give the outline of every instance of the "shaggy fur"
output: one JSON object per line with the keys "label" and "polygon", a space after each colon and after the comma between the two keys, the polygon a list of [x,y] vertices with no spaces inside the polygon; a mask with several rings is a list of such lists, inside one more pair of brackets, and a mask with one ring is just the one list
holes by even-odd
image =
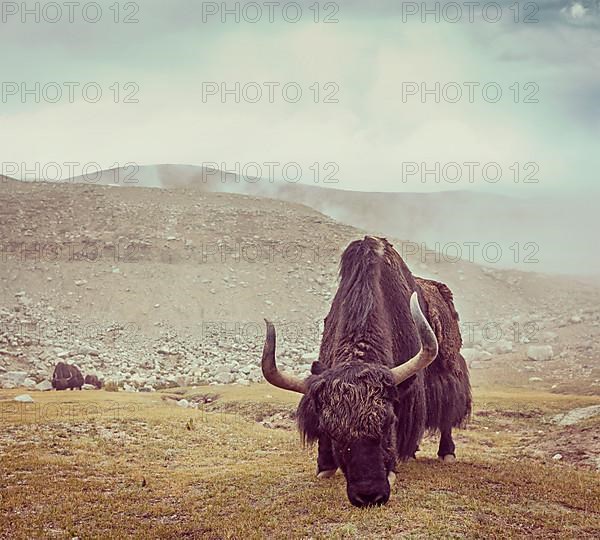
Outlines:
{"label": "shaggy fur", "polygon": [[77,389],[81,390],[84,383],[84,378],[80,370],[75,366],[60,362],[55,367],[52,379],[52,386],[57,390]]}
{"label": "shaggy fur", "polygon": [[[440,445],[440,456],[454,451],[450,429],[464,423],[471,410],[471,396],[466,363],[460,354],[461,338],[451,292],[444,284],[414,277],[402,259],[386,239],[366,236],[363,240],[352,242],[343,253],[340,268],[340,283],[325,323],[319,358],[313,365],[312,374],[307,381],[307,391],[300,403],[298,413],[299,427],[306,442],[319,441],[319,469],[336,464],[346,473],[342,448],[357,440],[379,440],[386,464],[394,461],[413,457],[425,430],[440,430],[446,442]],[[410,313],[409,300],[413,291],[417,291],[421,305],[439,341],[439,356],[426,370],[410,378],[398,386],[394,385],[390,369],[407,361],[419,351],[420,340]]]}
{"label": "shaggy fur", "polygon": [[102,381],[95,375],[91,375],[89,374],[85,376],[84,383],[87,384],[92,385],[96,387],[96,389],[101,389],[102,387]]}
{"label": "shaggy fur", "polygon": [[425,391],[427,406],[426,428],[431,431],[438,429],[443,431],[453,427],[462,427],[471,414],[471,392],[466,362],[460,352],[462,341],[459,326],[459,317],[454,307],[452,292],[445,284],[431,280],[416,278],[426,301],[426,314],[438,340],[439,350],[437,358],[425,371]]}

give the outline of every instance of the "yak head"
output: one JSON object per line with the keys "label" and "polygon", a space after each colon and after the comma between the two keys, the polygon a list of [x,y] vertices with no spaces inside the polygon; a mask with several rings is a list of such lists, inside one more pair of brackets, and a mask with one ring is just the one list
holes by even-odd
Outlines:
{"label": "yak head", "polygon": [[412,316],[421,340],[421,349],[417,355],[399,366],[390,368],[383,364],[366,363],[358,360],[343,362],[324,370],[320,362],[313,364],[312,375],[303,380],[278,370],[275,360],[275,330],[273,325],[267,321],[267,335],[263,352],[262,369],[266,379],[272,384],[281,388],[302,393],[303,397],[298,408],[298,424],[306,442],[319,441],[334,460],[333,468],[339,467],[346,477],[348,498],[353,505],[361,507],[387,503],[390,493],[390,483],[397,458],[396,447],[397,420],[394,407],[399,395],[398,385],[419,372],[432,362],[437,354],[437,340],[420,308],[417,295],[413,294],[410,304]]}
{"label": "yak head", "polygon": [[[325,371],[321,374],[309,377],[306,382],[307,389],[300,403],[297,416],[300,429],[305,441],[310,443],[319,440],[329,448],[335,464],[340,468],[346,477],[348,499],[356,506],[383,504],[388,500],[390,492],[390,482],[397,458],[395,441],[396,421],[394,406],[397,390],[391,370],[382,366],[353,361]],[[313,367],[313,373],[320,370],[318,365]]]}
{"label": "yak head", "polygon": [[52,385],[55,389],[60,391],[65,390],[71,388],[72,382],[72,378],[70,377],[68,378],[53,378],[52,381]]}

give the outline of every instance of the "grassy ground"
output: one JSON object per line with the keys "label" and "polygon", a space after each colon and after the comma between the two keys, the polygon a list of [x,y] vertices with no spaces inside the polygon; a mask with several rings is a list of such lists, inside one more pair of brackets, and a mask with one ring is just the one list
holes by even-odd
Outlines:
{"label": "grassy ground", "polygon": [[[166,395],[101,392],[32,393],[36,404],[22,405],[9,401],[18,391],[0,391],[0,537],[8,539],[33,538],[339,538],[600,538],[600,475],[593,470],[554,461],[547,455],[531,452],[537,440],[554,436],[547,419],[554,413],[599,402],[598,398],[479,388],[475,395],[477,406],[470,428],[457,434],[458,463],[449,466],[435,461],[436,440],[427,438],[417,461],[399,466],[397,482],[388,506],[364,510],[353,508],[346,499],[343,477],[316,481],[314,449],[303,449],[288,417],[298,397],[261,385],[248,388],[212,388],[188,390],[185,396],[198,401],[204,392],[220,396],[199,410],[178,408]],[[281,429],[270,429],[259,422],[280,417]]]}

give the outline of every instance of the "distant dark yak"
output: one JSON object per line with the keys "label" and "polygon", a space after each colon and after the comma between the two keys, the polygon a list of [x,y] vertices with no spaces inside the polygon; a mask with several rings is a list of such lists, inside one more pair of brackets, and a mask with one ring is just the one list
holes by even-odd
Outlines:
{"label": "distant dark yak", "polygon": [[95,375],[94,375],[89,374],[85,376],[84,383],[87,384],[92,385],[96,387],[96,389],[101,389],[102,387],[102,381]]}
{"label": "distant dark yak", "polygon": [[438,455],[443,462],[455,461],[455,447],[452,437],[452,428],[462,426],[469,417],[471,409],[471,391],[466,363],[460,352],[462,342],[451,291],[442,283],[414,277],[400,256],[386,239],[367,236],[350,244],[343,253],[340,268],[340,283],[325,323],[319,358],[312,366],[312,375],[303,380],[278,370],[275,359],[276,334],[273,324],[267,320],[267,331],[262,360],[262,369],[266,380],[277,387],[303,393],[297,412],[299,428],[306,443],[318,442],[317,476],[321,478],[332,476],[339,467],[346,477],[348,498],[353,505],[360,507],[387,503],[397,461],[413,458],[425,431],[440,431]]}
{"label": "distant dark yak", "polygon": [[52,386],[57,390],[77,389],[81,390],[84,383],[84,378],[80,370],[75,366],[67,364],[63,362],[59,362],[55,367],[52,379]]}

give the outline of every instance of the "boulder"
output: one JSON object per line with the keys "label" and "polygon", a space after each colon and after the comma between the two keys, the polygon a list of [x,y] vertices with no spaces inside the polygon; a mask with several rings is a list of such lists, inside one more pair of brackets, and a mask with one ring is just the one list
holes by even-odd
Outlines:
{"label": "boulder", "polygon": [[261,370],[257,370],[249,374],[249,380],[260,383],[261,382],[265,382],[265,380]]}
{"label": "boulder", "polygon": [[52,385],[50,381],[46,380],[45,380],[35,385],[35,389],[39,391],[48,391],[52,390]]}
{"label": "boulder", "polygon": [[180,387],[190,386],[189,385],[189,381],[188,377],[180,375],[178,376],[177,376],[173,379],[176,385]]}
{"label": "boulder", "polygon": [[228,365],[218,365],[214,370],[215,374],[227,373],[231,373],[232,368]]}
{"label": "boulder", "polygon": [[217,373],[214,378],[217,383],[220,384],[229,384],[233,382],[235,378],[233,374],[229,372],[220,372],[222,373]]}
{"label": "boulder", "polygon": [[185,399],[181,399],[177,401],[177,405],[180,407],[184,408],[188,408],[190,405],[189,401]]}
{"label": "boulder", "polygon": [[130,381],[138,386],[144,386],[147,382],[147,378],[139,374],[134,374],[129,377]]}
{"label": "boulder", "polygon": [[0,376],[0,387],[8,389],[22,387],[24,382],[28,377],[28,373],[20,371],[8,371]]}
{"label": "boulder", "polygon": [[83,384],[82,389],[83,390],[95,390],[97,389],[95,385],[89,384]]}
{"label": "boulder", "polygon": [[29,389],[35,389],[36,387],[36,381],[30,378],[26,378],[23,382],[23,384],[22,386]]}
{"label": "boulder", "polygon": [[472,362],[488,361],[492,359],[492,354],[486,351],[472,348],[461,348],[461,353],[465,359],[468,365]]}
{"label": "boulder", "polygon": [[594,405],[586,407],[574,409],[564,414],[559,414],[553,417],[552,421],[557,424],[563,426],[568,426],[573,425],[592,417],[600,416],[600,405]]}
{"label": "boulder", "polygon": [[501,339],[496,342],[492,344],[490,348],[491,352],[497,354],[504,354],[509,353],[513,351],[513,344],[510,340]]}
{"label": "boulder", "polygon": [[527,358],[531,360],[538,361],[547,361],[553,359],[553,350],[552,346],[548,345],[532,345],[527,348]]}

